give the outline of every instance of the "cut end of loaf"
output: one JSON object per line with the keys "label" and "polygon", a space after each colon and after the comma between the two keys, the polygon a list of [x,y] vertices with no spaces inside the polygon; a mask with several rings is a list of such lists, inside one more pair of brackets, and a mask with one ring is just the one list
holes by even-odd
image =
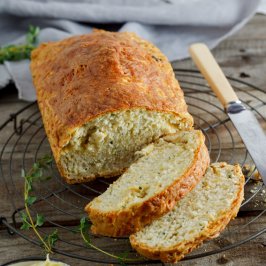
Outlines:
{"label": "cut end of loaf", "polygon": [[184,255],[198,246],[205,240],[217,236],[223,230],[230,220],[236,216],[243,198],[244,186],[244,177],[239,166],[234,166],[223,163],[215,163],[208,168],[204,177],[194,190],[176,204],[173,210],[155,221],[138,232],[130,236],[130,241],[133,248],[137,250],[140,254],[152,259],[159,259],[165,262],[176,262],[184,257]]}
{"label": "cut end of loaf", "polygon": [[65,177],[67,182],[72,183],[82,182],[91,180],[98,176],[102,176],[107,177],[121,174],[139,156],[134,153],[146,145],[165,135],[174,133],[180,130],[190,129],[192,125],[192,121],[187,114],[177,116],[176,114],[150,111],[139,109],[128,110],[106,114],[95,119],[85,124],[74,132],[73,136],[69,143],[62,149],[60,160],[60,166],[61,174]]}
{"label": "cut end of loaf", "polygon": [[176,134],[166,136],[159,140],[147,146],[140,151],[136,153],[140,158],[130,166],[128,170],[101,195],[96,198],[85,207],[93,224],[92,228],[94,233],[110,236],[121,236],[128,235],[138,230],[150,222],[155,218],[159,217],[174,207],[175,202],[188,193],[197,183],[203,175],[209,163],[209,158],[207,149],[204,143],[204,136],[199,130],[177,132]]}

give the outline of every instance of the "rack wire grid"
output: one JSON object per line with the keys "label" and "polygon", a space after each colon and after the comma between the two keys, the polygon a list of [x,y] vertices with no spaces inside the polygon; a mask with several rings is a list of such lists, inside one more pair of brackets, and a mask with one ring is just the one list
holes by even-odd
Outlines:
{"label": "rack wire grid", "polygon": [[[31,230],[26,231],[20,229],[21,223],[21,214],[24,210],[23,187],[24,180],[21,176],[21,169],[29,170],[35,161],[51,151],[43,127],[41,116],[35,101],[15,113],[11,114],[9,119],[0,127],[7,135],[6,139],[1,141],[0,148],[0,175],[8,197],[10,205],[1,219],[2,224],[6,226],[10,234],[17,234],[33,244],[41,246],[37,238]],[[118,264],[119,262],[85,245],[79,234],[75,233],[75,229],[84,213],[84,206],[96,196],[102,193],[114,179],[98,179],[93,182],[75,185],[68,185],[61,178],[54,163],[47,174],[54,177],[48,181],[35,184],[34,190],[38,200],[29,208],[33,216],[39,211],[46,216],[45,226],[38,230],[44,234],[51,231],[56,227],[59,233],[59,238],[54,249],[55,252],[67,256],[93,262]],[[186,101],[189,107],[189,112],[193,115],[195,122],[195,127],[201,129],[205,134],[206,142],[212,162],[225,161],[229,163],[252,164],[252,160],[234,127],[218,101],[199,72],[185,69],[174,69],[185,95]],[[250,194],[251,177],[255,170],[246,177],[245,194],[245,199],[242,204],[238,217],[215,239],[208,241],[188,255],[183,259],[188,260],[211,255],[236,247],[266,232],[266,227],[260,220],[266,212],[265,206],[256,206],[255,211],[253,205],[257,196],[265,189],[261,181],[256,186]],[[241,100],[247,108],[252,110],[264,128],[266,123],[266,115],[265,92],[252,85],[237,79],[227,77]],[[118,255],[124,252],[128,252],[128,257],[135,258],[135,262],[130,262],[126,264],[153,264],[162,262],[143,259],[132,249],[127,238],[108,238],[91,235],[92,242],[97,246],[107,251]],[[252,214],[243,220],[244,213],[250,211],[252,205]]]}

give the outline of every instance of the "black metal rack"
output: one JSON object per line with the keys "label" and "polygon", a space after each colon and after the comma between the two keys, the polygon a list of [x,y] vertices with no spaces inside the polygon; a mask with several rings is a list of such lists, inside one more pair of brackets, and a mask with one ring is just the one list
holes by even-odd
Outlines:
{"label": "black metal rack", "polygon": [[[10,234],[17,234],[35,245],[40,245],[38,240],[31,231],[20,230],[21,221],[20,214],[24,210],[23,199],[23,193],[21,189],[23,181],[20,177],[22,168],[27,171],[37,159],[48,153],[52,153],[44,131],[40,114],[36,103],[32,103],[17,112],[10,115],[9,119],[0,126],[1,131],[11,132],[7,138],[0,147],[0,176],[10,201],[10,212],[5,212],[5,216],[1,218],[1,223],[5,225]],[[38,197],[37,202],[30,208],[33,215],[40,210],[45,213],[46,219],[45,227],[40,228],[40,232],[46,232],[56,227],[59,231],[59,240],[54,251],[60,254],[83,260],[104,263],[120,263],[115,260],[85,246],[80,236],[74,233],[75,226],[78,225],[80,219],[84,214],[83,208],[91,199],[104,191],[111,181],[107,179],[100,179],[90,183],[75,185],[68,185],[61,178],[57,171],[55,164],[52,164],[48,174],[52,176],[52,179],[44,183],[36,184],[35,193]],[[221,106],[201,75],[196,71],[181,69],[174,69],[185,95],[189,110],[195,120],[195,125],[203,131],[206,137],[206,144],[209,150],[212,162],[219,161],[226,161],[230,163],[238,162],[242,165],[253,162],[241,141],[240,138]],[[252,216],[249,221],[242,224],[239,217],[237,223],[231,223],[219,237],[205,243],[202,247],[185,257],[185,260],[198,258],[218,253],[238,246],[266,232],[266,226],[258,225],[259,220],[266,212],[266,207],[256,210],[256,216]],[[255,113],[262,125],[266,124],[266,113],[265,92],[252,85],[237,79],[228,77],[235,90],[244,104]],[[91,236],[92,240],[101,248],[117,254],[127,251],[130,257],[138,260],[129,264],[148,264],[157,262],[145,260],[137,255],[131,248],[127,238],[110,238]],[[253,194],[246,190],[245,197],[240,213],[246,208],[265,187],[260,182]],[[256,228],[252,234],[241,234],[241,240],[239,231],[244,230],[247,226]],[[246,178],[246,185],[248,186],[252,173]],[[265,97],[259,97],[257,93],[261,93]],[[86,256],[83,254],[86,248]]]}

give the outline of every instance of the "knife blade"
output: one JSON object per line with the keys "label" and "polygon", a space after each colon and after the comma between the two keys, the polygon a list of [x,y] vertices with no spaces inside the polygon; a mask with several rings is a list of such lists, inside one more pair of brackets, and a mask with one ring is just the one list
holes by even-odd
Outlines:
{"label": "knife blade", "polygon": [[213,90],[224,107],[226,112],[234,125],[245,145],[259,172],[265,185],[266,185],[266,136],[258,121],[252,112],[246,109],[245,107],[238,98],[230,84],[215,59],[206,45],[202,43],[197,43],[190,46],[189,51],[194,62]]}

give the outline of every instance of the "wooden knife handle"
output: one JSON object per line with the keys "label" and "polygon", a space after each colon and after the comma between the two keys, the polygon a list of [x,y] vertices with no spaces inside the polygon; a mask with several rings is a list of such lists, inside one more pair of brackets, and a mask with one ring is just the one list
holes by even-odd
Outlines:
{"label": "wooden knife handle", "polygon": [[234,101],[238,101],[238,98],[230,84],[219,66],[209,49],[205,44],[201,43],[197,43],[190,46],[189,51],[193,60],[200,71],[205,78],[216,95],[225,108],[227,107],[228,103]]}

